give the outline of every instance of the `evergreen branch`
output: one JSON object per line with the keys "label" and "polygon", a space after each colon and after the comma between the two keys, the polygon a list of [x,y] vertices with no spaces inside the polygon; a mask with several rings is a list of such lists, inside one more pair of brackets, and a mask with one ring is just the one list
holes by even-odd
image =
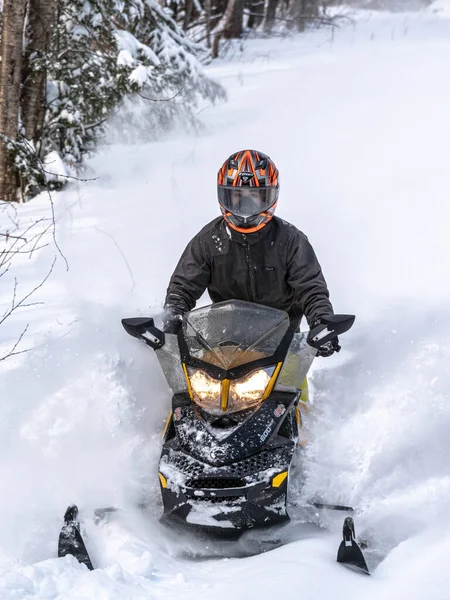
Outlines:
{"label": "evergreen branch", "polygon": [[153,102],[169,102],[173,100],[178,96],[180,95],[183,90],[184,89],[180,89],[170,98],[156,99],[147,97],[138,91],[136,93],[137,95],[146,100]]}

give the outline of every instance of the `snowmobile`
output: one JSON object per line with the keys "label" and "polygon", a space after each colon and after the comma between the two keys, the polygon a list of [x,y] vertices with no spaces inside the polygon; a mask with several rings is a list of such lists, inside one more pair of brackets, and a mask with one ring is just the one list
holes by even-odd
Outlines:
{"label": "snowmobile", "polygon": [[[350,329],[355,319],[353,315],[334,315],[325,317],[308,333],[293,332],[286,311],[237,300],[231,300],[192,310],[184,316],[178,334],[165,333],[156,327],[152,318],[128,318],[121,321],[128,334],[142,340],[154,350],[173,394],[171,411],[164,432],[159,468],[159,476],[163,505],[162,523],[223,538],[237,537],[249,529],[266,528],[290,521],[287,497],[290,475],[300,443],[302,392],[307,373],[321,345]],[[80,533],[76,505],[67,509],[59,543],[59,556],[72,554],[91,569],[92,565]],[[356,540],[353,519],[347,516],[344,523],[343,538],[336,560],[368,573],[367,564]],[[346,509],[342,507],[321,504],[319,508]]]}

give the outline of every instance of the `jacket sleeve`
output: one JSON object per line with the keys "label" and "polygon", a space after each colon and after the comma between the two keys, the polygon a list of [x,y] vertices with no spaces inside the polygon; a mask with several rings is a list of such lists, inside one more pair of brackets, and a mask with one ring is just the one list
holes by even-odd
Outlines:
{"label": "jacket sleeve", "polygon": [[297,234],[292,238],[288,253],[287,276],[287,283],[296,291],[296,302],[307,319],[309,325],[311,326],[316,319],[327,314],[333,314],[333,308],[329,298],[329,293],[320,265],[313,249],[307,238],[304,234],[297,230]]}
{"label": "jacket sleeve", "polygon": [[210,263],[207,259],[203,243],[199,235],[196,235],[191,241],[186,248],[181,257],[170,280],[164,305],[165,309],[173,313],[182,314],[194,308],[197,301],[209,285],[211,278],[211,274]]}

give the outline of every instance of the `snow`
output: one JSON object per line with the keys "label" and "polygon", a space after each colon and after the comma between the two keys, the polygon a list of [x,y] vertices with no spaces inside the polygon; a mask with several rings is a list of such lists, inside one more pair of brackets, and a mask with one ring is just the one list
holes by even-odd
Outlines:
{"label": "snow", "polygon": [[[0,315],[10,302],[16,276],[21,294],[31,291],[47,274],[55,256],[57,260],[49,279],[31,299],[39,304],[17,310],[0,328],[0,355],[14,344],[26,324],[30,325],[19,348],[32,350],[0,363],[0,481],[0,597],[4,600],[114,600],[150,598],[242,599],[251,596],[315,599],[329,598],[447,600],[450,580],[446,563],[450,552],[449,341],[450,171],[448,167],[450,24],[442,1],[419,13],[355,13],[357,20],[335,31],[319,30],[301,36],[247,41],[231,60],[218,61],[207,69],[228,89],[229,102],[201,113],[207,131],[193,138],[177,130],[158,144],[141,143],[141,131],[134,131],[135,146],[115,145],[90,160],[93,181],[79,182],[53,197],[57,242],[69,265],[69,270],[54,243],[51,226],[52,204],[45,193],[25,206],[0,208],[0,232],[20,232],[34,219],[42,218],[44,249],[16,258],[14,272],[2,277]],[[307,233],[321,261],[336,311],[358,315],[354,328],[342,338],[343,351],[330,359],[316,360],[311,379],[312,409],[307,416],[306,479],[304,495],[358,506],[357,528],[385,557],[371,578],[359,576],[335,564],[341,518],[324,515],[321,520],[331,531],[294,528],[291,543],[265,554],[243,559],[187,560],[185,554],[214,550],[165,530],[157,523],[161,510],[156,466],[170,395],[153,352],[123,332],[120,317],[156,314],[161,308],[168,279],[188,239],[219,212],[215,199],[215,173],[227,156],[242,147],[256,147],[272,156],[282,174],[278,214]],[[55,559],[57,535],[65,507],[78,502],[93,560],[101,568],[91,573],[70,558]],[[123,523],[92,524],[90,517],[97,506],[121,506],[128,513]],[[131,507],[144,498],[150,505],[145,516]]]}
{"label": "snow", "polygon": [[[58,152],[52,150],[43,160],[43,164],[46,170],[46,176],[48,181],[59,181],[64,182],[64,177],[68,176],[68,171],[66,166],[62,160]],[[61,118],[67,118],[63,117],[63,113],[61,113]]]}
{"label": "snow", "polygon": [[193,503],[192,508],[186,519],[188,523],[199,525],[228,528],[232,528],[233,526],[232,522],[226,520],[218,521],[213,517],[224,512],[223,514],[235,512],[234,507],[221,507],[216,504],[202,502],[201,507]]}
{"label": "snow", "polygon": [[116,30],[115,35],[120,50],[117,61],[119,65],[124,65],[128,66],[133,64],[136,57],[140,51],[153,65],[158,66],[160,61],[156,54],[147,46],[138,41],[131,33],[124,30]]}
{"label": "snow", "polygon": [[428,10],[434,12],[438,12],[440,17],[443,18],[450,18],[450,4],[449,0],[437,0],[431,4],[428,8]]}

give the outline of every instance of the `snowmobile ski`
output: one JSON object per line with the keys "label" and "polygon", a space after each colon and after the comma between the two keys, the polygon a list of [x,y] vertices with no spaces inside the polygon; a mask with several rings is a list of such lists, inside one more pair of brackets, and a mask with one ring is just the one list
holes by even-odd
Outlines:
{"label": "snowmobile ski", "polygon": [[64,516],[64,525],[61,530],[58,545],[58,557],[63,557],[67,555],[73,555],[80,563],[85,565],[90,570],[94,569],[82,537],[80,531],[80,525],[78,519],[78,508],[76,505],[70,505],[67,509]]}
{"label": "snowmobile ski", "polygon": [[334,504],[321,503],[317,502],[312,502],[311,505],[316,508],[319,509],[323,509],[337,511],[350,512],[354,512],[354,508],[349,506]]}
{"label": "snowmobile ski", "polygon": [[336,561],[366,574],[370,576],[370,572],[361,549],[355,538],[355,529],[354,522],[352,517],[346,517],[344,521],[343,530],[343,540],[339,547]]}

